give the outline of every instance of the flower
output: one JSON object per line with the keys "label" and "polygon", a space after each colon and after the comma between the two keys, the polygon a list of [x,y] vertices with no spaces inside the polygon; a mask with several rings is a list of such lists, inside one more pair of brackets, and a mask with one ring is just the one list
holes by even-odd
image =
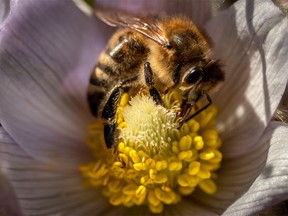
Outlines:
{"label": "flower", "polygon": [[[0,42],[0,121],[1,125],[0,148],[1,171],[11,183],[22,212],[26,215],[51,215],[55,214],[82,215],[125,214],[128,208],[112,207],[100,193],[85,189],[82,184],[82,177],[78,171],[79,165],[91,159],[91,154],[83,142],[86,135],[85,129],[91,120],[86,101],[86,90],[89,76],[99,53],[105,45],[112,30],[94,17],[84,15],[72,2],[52,0],[48,1],[16,0],[3,3],[7,9],[1,19]],[[271,119],[281,99],[288,79],[287,64],[287,17],[269,0],[239,1],[226,10],[211,18],[207,11],[208,1],[191,5],[193,1],[184,1],[173,3],[163,0],[161,5],[151,5],[161,10],[172,8],[190,16],[207,30],[215,44],[215,56],[221,59],[225,66],[226,80],[223,86],[213,99],[219,110],[219,128],[223,141],[222,151],[224,156],[217,183],[219,190],[213,196],[197,191],[175,206],[165,209],[164,213],[187,215],[192,213],[196,215],[248,215],[255,214],[287,198],[287,136],[287,127],[280,122],[273,122]],[[130,214],[146,210],[136,207],[128,210]],[[145,4],[139,7],[150,6]]]}

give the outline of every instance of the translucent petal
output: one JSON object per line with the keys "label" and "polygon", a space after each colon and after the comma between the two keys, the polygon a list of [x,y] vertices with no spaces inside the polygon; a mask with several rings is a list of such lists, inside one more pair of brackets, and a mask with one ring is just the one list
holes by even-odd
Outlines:
{"label": "translucent petal", "polygon": [[[193,194],[193,198],[203,204],[206,208],[219,214],[226,210],[230,205],[234,206],[234,202],[239,198],[244,202],[250,203],[247,199],[254,199],[253,190],[250,193],[251,185],[258,185],[256,190],[262,190],[261,184],[257,183],[258,179],[263,179],[263,173],[267,173],[271,167],[276,170],[277,161],[276,159],[271,163],[269,162],[269,158],[274,158],[273,148],[277,149],[281,148],[285,153],[286,151],[282,146],[287,145],[287,139],[284,134],[288,132],[288,127],[283,125],[282,123],[273,123],[270,124],[261,138],[257,143],[254,148],[250,149],[250,152],[245,155],[231,159],[225,159],[222,163],[223,165],[220,170],[216,181],[218,188],[218,192],[214,195],[210,196],[198,191]],[[269,180],[275,184],[275,190],[274,201],[270,200],[273,203],[277,202],[277,192],[281,191],[282,187],[283,179],[288,178],[285,172],[283,172],[283,176],[279,176],[279,184],[277,181],[277,171],[274,173],[270,172],[271,176],[268,176]],[[278,169],[283,170],[287,166],[288,162],[287,158],[283,158],[280,154],[279,156],[282,166]],[[248,196],[244,198],[241,197],[244,193],[251,194],[250,198]],[[251,208],[258,202],[256,198],[253,205],[251,202]],[[237,214],[240,215],[250,215],[248,214]],[[263,193],[268,192],[263,189]],[[233,212],[234,210],[229,211],[229,213]],[[273,190],[269,190],[270,194]]]}
{"label": "translucent petal", "polygon": [[288,148],[288,137],[287,139],[288,128],[286,125],[284,126],[279,123],[272,123],[270,128],[272,131],[274,126],[274,132],[271,140],[270,141],[270,146],[266,163],[264,169],[260,169],[261,172],[251,186],[247,192],[243,195],[226,210],[224,215],[254,215],[279,203],[288,199],[288,187],[287,189],[288,181],[288,158],[287,154]]}
{"label": "translucent petal", "polygon": [[210,33],[215,44],[215,57],[222,59],[223,67],[226,72],[226,80],[219,92],[215,95],[214,100],[220,110],[219,115],[219,126],[223,139],[223,152],[226,157],[234,157],[245,153],[250,150],[259,138],[267,126],[277,107],[285,89],[287,83],[288,75],[287,66],[288,68],[288,21],[286,16],[269,0],[244,1],[244,0],[236,3],[231,7],[211,20],[207,26],[208,33]]}

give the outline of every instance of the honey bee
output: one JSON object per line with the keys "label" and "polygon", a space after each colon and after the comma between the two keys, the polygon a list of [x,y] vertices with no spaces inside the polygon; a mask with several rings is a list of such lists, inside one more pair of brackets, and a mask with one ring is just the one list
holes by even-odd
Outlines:
{"label": "honey bee", "polygon": [[[212,58],[211,53],[212,48],[211,41],[207,34],[193,23],[193,22],[182,16],[174,17],[167,17],[154,21],[150,21],[121,14],[109,14],[96,11],[96,15],[103,21],[109,25],[120,27],[111,38],[106,49],[101,53],[97,64],[91,75],[88,91],[88,99],[91,111],[97,117],[104,119],[104,135],[107,148],[116,147],[118,142],[118,133],[116,117],[116,111],[123,91],[133,94],[143,88],[147,88],[156,104],[163,106],[161,96],[170,89],[179,88],[183,98],[180,112],[179,113],[179,128],[187,121],[208,107],[212,102],[209,93],[216,90],[220,83],[224,82],[224,73],[221,65],[219,61]],[[199,100],[204,97],[209,102],[192,115],[188,116],[191,110]]]}

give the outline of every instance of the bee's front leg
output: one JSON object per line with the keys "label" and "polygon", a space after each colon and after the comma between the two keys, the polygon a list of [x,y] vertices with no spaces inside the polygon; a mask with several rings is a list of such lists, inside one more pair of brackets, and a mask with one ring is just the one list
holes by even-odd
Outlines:
{"label": "bee's front leg", "polygon": [[152,70],[149,62],[145,62],[147,63],[144,63],[144,71],[145,79],[146,83],[149,88],[149,90],[150,94],[157,105],[159,105],[163,106],[163,102],[161,97],[157,89],[155,88],[154,83],[154,79]]}

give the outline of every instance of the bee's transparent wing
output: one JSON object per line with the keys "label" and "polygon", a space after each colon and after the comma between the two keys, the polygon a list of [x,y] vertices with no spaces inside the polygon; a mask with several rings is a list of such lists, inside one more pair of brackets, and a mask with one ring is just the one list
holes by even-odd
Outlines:
{"label": "bee's transparent wing", "polygon": [[111,11],[97,10],[96,8],[95,12],[96,16],[104,22],[109,25],[115,27],[126,27],[134,30],[144,35],[152,40],[156,42],[160,45],[164,47],[169,47],[170,45],[169,41],[165,38],[162,31],[156,24],[145,22],[143,19],[132,16],[122,13],[119,11],[115,11],[109,10]]}

